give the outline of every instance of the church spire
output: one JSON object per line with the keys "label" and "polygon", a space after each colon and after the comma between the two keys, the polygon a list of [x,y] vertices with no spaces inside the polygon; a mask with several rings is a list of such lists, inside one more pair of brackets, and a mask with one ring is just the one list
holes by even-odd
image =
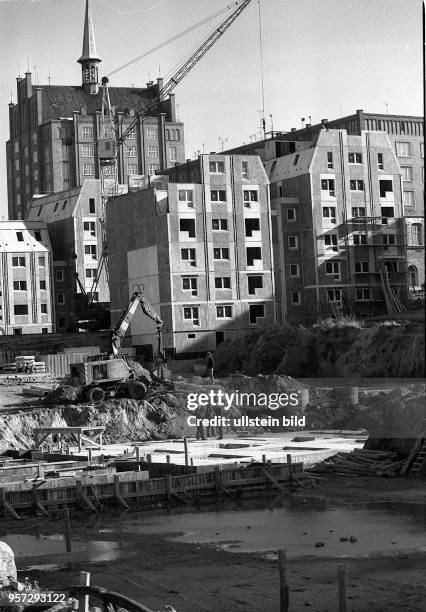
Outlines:
{"label": "church spire", "polygon": [[98,69],[97,64],[102,60],[97,56],[91,9],[90,0],[86,0],[86,4],[84,30],[82,55],[78,60],[82,67],[82,85],[90,94],[96,94],[98,90]]}

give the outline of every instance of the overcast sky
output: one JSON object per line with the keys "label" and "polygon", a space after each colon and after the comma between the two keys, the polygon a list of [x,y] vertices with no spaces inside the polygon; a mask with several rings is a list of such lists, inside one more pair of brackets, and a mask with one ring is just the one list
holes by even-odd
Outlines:
{"label": "overcast sky", "polygon": [[[265,112],[269,131],[272,117],[274,130],[286,130],[301,126],[301,118],[311,116],[312,123],[353,113],[357,109],[378,113],[386,113],[386,101],[390,113],[423,115],[422,4],[420,0],[260,0],[263,46]],[[175,90],[180,120],[185,122],[186,157],[193,157],[197,151],[220,151],[223,142],[225,148],[237,146],[259,133],[262,102],[260,61],[258,0],[253,0],[239,18]],[[49,72],[52,84],[79,85],[81,81],[80,65],[75,61],[81,55],[85,0],[0,0],[0,40],[2,63],[0,79],[0,219],[7,216],[5,143],[9,136],[8,103],[16,100],[16,77],[28,68],[37,74],[39,84],[47,84]],[[92,0],[97,50],[101,58],[100,77],[230,4],[230,0]],[[112,76],[109,85],[144,86],[149,77],[164,76],[222,20],[222,16],[170,45]]]}

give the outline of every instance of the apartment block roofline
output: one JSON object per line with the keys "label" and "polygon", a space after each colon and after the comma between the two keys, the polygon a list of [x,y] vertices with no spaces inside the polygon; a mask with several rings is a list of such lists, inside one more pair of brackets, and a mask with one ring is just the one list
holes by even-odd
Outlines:
{"label": "apartment block roofline", "polygon": [[393,121],[414,121],[424,123],[424,116],[380,113],[374,113],[366,112],[362,109],[357,109],[355,113],[330,120],[324,119],[320,122],[312,125],[308,124],[300,128],[293,128],[290,130],[275,130],[266,134],[266,138],[264,138],[231,148],[223,152],[226,154],[235,154],[235,152],[262,145],[267,142],[284,137],[287,141],[293,134],[296,141],[301,135],[312,137],[321,129],[325,128],[336,129],[345,129],[343,128],[334,127],[354,120],[359,122],[360,130],[366,131],[363,125],[365,119],[375,119]]}

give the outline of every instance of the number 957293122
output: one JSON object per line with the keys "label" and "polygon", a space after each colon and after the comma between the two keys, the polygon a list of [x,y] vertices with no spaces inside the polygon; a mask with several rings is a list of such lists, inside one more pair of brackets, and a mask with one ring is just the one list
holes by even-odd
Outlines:
{"label": "number 957293122", "polygon": [[68,593],[62,592],[51,591],[49,592],[16,592],[10,593],[0,592],[0,607],[4,607],[20,605],[33,606],[46,606],[46,604],[52,604],[65,603],[68,601],[69,597]]}

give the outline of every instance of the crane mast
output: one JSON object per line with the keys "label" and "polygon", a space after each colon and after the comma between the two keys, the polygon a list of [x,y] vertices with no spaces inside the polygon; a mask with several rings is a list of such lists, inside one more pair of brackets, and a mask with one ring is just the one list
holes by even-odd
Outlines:
{"label": "crane mast", "polygon": [[159,91],[155,99],[140,110],[121,135],[117,134],[110,102],[107,77],[102,77],[102,107],[100,125],[100,137],[98,143],[98,156],[100,164],[100,173],[102,212],[101,221],[102,243],[102,250],[96,275],[93,281],[89,296],[90,303],[93,301],[103,267],[107,273],[107,247],[105,226],[106,206],[107,199],[118,194],[118,177],[117,154],[124,141],[141,120],[158,110],[159,105],[166,99],[175,88],[219,39],[246,8],[252,0],[243,0],[240,2],[236,2],[237,8],[211,33]]}

